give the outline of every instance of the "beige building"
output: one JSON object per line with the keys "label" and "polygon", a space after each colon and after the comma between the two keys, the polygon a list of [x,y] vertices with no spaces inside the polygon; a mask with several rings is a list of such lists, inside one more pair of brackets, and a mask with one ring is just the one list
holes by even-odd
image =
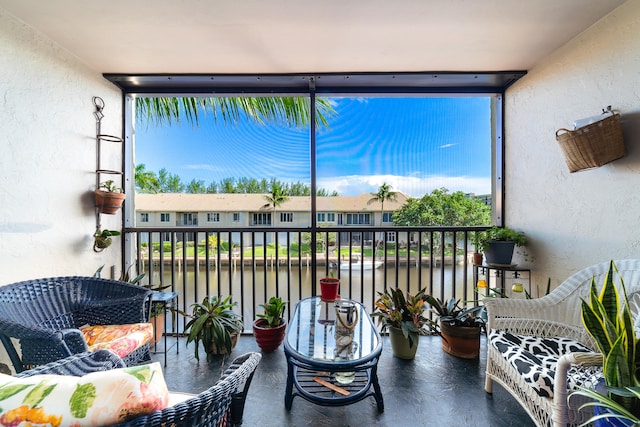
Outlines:
{"label": "beige building", "polygon": [[[311,226],[311,196],[292,196],[276,209],[267,202],[266,194],[204,194],[163,193],[159,194],[135,194],[136,228],[177,227],[219,228],[226,229],[255,227],[294,228],[305,228]],[[405,204],[409,197],[399,191],[395,200],[384,201],[384,212],[380,202],[373,200],[373,194],[365,193],[355,196],[316,197],[316,221],[319,226],[338,227],[347,227],[392,225],[392,213]],[[373,241],[373,232],[366,232],[362,234],[356,233],[352,235],[353,243],[360,243],[360,239],[367,241]],[[395,234],[387,233],[387,241],[395,242]],[[163,240],[169,240],[169,233],[163,235]],[[273,236],[267,236],[268,244]],[[200,235],[197,240],[203,239],[205,235]],[[262,236],[257,235],[259,244]],[[284,231],[279,237],[284,238]]]}
{"label": "beige building", "polygon": [[[311,225],[311,196],[292,196],[275,210],[268,202],[264,194],[204,194],[162,193],[160,194],[135,194],[136,227],[218,227],[222,228],[243,227],[307,227]],[[408,198],[405,194],[398,192],[396,200],[384,202],[384,211],[381,218],[382,203],[372,200],[373,196],[368,193],[351,196],[316,197],[317,219],[318,225],[337,226],[359,226],[392,225],[391,214],[405,204]]]}

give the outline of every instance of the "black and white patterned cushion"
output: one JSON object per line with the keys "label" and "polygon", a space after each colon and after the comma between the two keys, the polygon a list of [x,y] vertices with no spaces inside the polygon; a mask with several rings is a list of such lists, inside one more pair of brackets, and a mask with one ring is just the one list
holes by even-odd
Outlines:
{"label": "black and white patterned cushion", "polygon": [[[489,337],[490,344],[497,349],[508,362],[522,375],[524,379],[541,397],[553,397],[553,388],[556,363],[562,355],[573,352],[588,352],[592,350],[572,339],[559,337],[547,338],[517,335],[498,330],[492,330]],[[596,383],[601,376],[597,369],[586,373],[573,367],[568,371],[568,389],[575,389],[578,385],[589,386]]]}

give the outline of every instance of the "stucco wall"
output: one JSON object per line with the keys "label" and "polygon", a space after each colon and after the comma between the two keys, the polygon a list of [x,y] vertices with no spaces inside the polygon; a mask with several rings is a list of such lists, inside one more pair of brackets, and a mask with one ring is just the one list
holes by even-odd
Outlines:
{"label": "stucco wall", "polygon": [[[103,263],[107,274],[111,265],[120,265],[120,237],[111,248],[99,254],[94,253],[92,235],[96,226],[92,191],[95,187],[96,150],[93,96],[102,96],[106,105],[103,132],[121,135],[122,99],[119,90],[103,78],[99,72],[89,69],[66,51],[0,9],[0,171],[0,285],[33,278],[67,275],[91,275]],[[121,168],[121,146],[107,148],[105,155],[109,168]],[[104,217],[103,224],[110,229],[121,229],[120,214]]]}
{"label": "stucco wall", "polygon": [[[576,271],[591,264],[615,259],[640,257],[640,36],[640,1],[628,1],[539,64],[507,91],[505,98],[505,159],[506,163],[505,182],[505,220],[508,226],[525,231],[532,241],[530,250],[536,258],[532,265],[534,282],[543,290],[550,276],[553,287]],[[574,120],[598,114],[608,104],[620,112],[628,156],[599,168],[570,174],[554,135],[557,129],[572,126]]]}

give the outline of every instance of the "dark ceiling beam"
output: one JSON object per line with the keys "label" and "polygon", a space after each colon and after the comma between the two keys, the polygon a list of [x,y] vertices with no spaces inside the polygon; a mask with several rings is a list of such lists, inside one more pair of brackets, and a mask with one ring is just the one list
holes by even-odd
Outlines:
{"label": "dark ceiling beam", "polygon": [[480,72],[476,73],[464,72],[345,73],[273,74],[254,75],[242,74],[104,74],[105,78],[120,88],[124,93],[149,94],[234,94],[241,93],[256,94],[303,93],[309,92],[309,80],[314,78],[317,94],[343,93],[480,93],[502,93],[511,85],[526,74],[526,71],[505,71],[503,72]]}

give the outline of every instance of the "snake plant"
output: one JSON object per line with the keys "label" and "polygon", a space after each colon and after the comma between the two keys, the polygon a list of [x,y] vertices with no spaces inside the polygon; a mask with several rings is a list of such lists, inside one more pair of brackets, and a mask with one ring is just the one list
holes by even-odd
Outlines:
{"label": "snake plant", "polygon": [[[594,278],[591,283],[589,301],[582,300],[582,318],[585,328],[595,341],[600,352],[603,356],[603,373],[609,395],[587,392],[583,389],[577,393],[588,397],[601,396],[596,403],[606,407],[611,400],[616,401],[629,412],[636,416],[640,415],[640,400],[637,395],[620,393],[625,389],[629,390],[640,386],[637,370],[640,365],[638,345],[631,312],[624,282],[612,260],[599,293]],[[618,276],[620,284],[618,289],[614,282],[614,276]],[[618,417],[615,413],[610,418]]]}

